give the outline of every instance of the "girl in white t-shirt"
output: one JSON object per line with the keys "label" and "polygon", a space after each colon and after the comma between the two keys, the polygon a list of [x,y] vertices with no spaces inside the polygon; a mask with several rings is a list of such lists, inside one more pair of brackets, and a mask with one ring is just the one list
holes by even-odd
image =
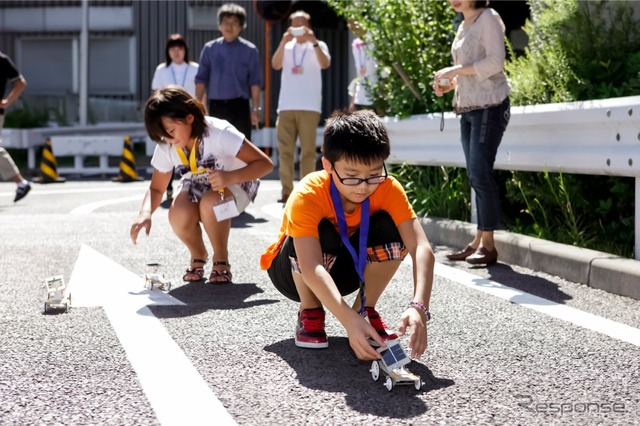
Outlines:
{"label": "girl in white t-shirt", "polygon": [[213,283],[230,283],[232,279],[229,262],[228,243],[231,219],[218,220],[213,208],[231,199],[238,212],[242,212],[255,197],[259,184],[259,178],[272,171],[273,165],[269,157],[249,141],[227,121],[206,116],[203,105],[178,86],[169,86],[153,93],[147,102],[145,109],[145,125],[150,138],[157,143],[151,162],[154,169],[149,188],[144,198],[138,217],[131,226],[130,234],[134,245],[140,231],[144,229],[148,236],[151,225],[151,216],[161,203],[163,194],[173,170],[181,177],[177,195],[173,200],[169,212],[169,221],[175,233],[187,247],[191,255],[191,262],[183,277],[184,281],[191,282],[202,281],[208,257],[200,225],[202,223],[212,246],[213,267],[208,282]]}
{"label": "girl in white t-shirt", "polygon": [[178,85],[186,90],[191,96],[195,96],[195,77],[197,73],[199,64],[189,60],[189,50],[185,40],[180,34],[173,34],[168,37],[165,49],[165,61],[159,64],[154,73],[151,86],[152,90],[156,90],[161,89],[170,85]]}
{"label": "girl in white t-shirt", "polygon": [[[156,69],[152,80],[151,89],[156,90],[161,89],[170,85],[178,85],[186,90],[190,95],[195,97],[195,77],[198,70],[199,64],[189,60],[189,49],[185,39],[181,34],[177,33],[169,36],[166,43],[165,50],[165,61],[159,64]],[[166,188],[167,200],[173,199],[173,174]]]}

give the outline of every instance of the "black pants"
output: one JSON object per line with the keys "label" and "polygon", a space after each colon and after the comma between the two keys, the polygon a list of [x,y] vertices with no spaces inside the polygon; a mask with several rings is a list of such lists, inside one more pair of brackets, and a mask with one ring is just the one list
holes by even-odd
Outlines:
{"label": "black pants", "polygon": [[[331,222],[325,218],[320,223],[318,227],[320,238],[320,244],[323,255],[330,255],[335,257],[335,262],[329,272],[340,292],[344,296],[358,290],[360,280],[352,257],[348,250],[343,244],[339,233]],[[292,237],[287,237],[282,247],[267,272],[277,290],[289,299],[299,302],[300,300],[293,278],[290,257],[297,259]],[[398,230],[390,215],[385,211],[378,211],[371,215],[367,243],[367,247],[374,247],[392,243],[403,243]],[[360,229],[348,239],[358,254]]]}
{"label": "black pants", "polygon": [[234,98],[236,99],[222,100],[215,100],[209,99],[209,115],[218,118],[223,119],[228,121],[242,133],[245,135],[245,138],[251,141],[251,118],[250,103],[248,99],[240,98]]}

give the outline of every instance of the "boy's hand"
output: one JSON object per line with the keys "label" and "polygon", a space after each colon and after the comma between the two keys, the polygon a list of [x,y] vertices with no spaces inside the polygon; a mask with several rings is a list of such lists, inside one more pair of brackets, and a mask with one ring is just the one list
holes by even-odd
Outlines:
{"label": "boy's hand", "polygon": [[402,315],[399,324],[398,330],[400,335],[405,335],[407,328],[410,328],[409,348],[411,349],[411,359],[419,359],[425,351],[427,346],[427,336],[426,317],[415,308],[408,308]]}
{"label": "boy's hand", "polygon": [[369,343],[368,338],[370,338],[378,343],[381,347],[386,347],[384,341],[370,324],[361,316],[354,312],[354,316],[350,324],[345,327],[347,332],[350,345],[358,359],[367,361],[368,360],[380,359],[380,354]]}

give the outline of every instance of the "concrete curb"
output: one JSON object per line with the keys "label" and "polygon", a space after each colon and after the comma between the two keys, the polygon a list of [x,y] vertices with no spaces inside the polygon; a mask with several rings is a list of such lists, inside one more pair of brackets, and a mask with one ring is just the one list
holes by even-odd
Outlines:
{"label": "concrete curb", "polygon": [[[500,254],[500,260],[513,264],[554,275],[570,281],[583,284],[612,293],[640,300],[640,261],[621,257],[610,254],[557,243],[504,231],[496,231],[495,236],[496,247]],[[475,235],[476,225],[465,222],[445,219],[423,218],[421,224],[431,242],[456,247],[464,247]]]}

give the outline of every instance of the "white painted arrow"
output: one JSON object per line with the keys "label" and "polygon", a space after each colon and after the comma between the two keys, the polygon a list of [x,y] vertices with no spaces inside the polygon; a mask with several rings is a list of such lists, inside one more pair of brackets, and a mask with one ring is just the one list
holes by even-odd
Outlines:
{"label": "white painted arrow", "polygon": [[69,282],[69,288],[72,298],[72,307],[103,307],[138,377],[143,389],[161,425],[197,425],[214,424],[219,425],[236,424],[232,418],[184,353],[149,309],[148,305],[184,305],[184,303],[161,291],[145,289],[143,277],[139,276],[87,246],[82,245]]}

